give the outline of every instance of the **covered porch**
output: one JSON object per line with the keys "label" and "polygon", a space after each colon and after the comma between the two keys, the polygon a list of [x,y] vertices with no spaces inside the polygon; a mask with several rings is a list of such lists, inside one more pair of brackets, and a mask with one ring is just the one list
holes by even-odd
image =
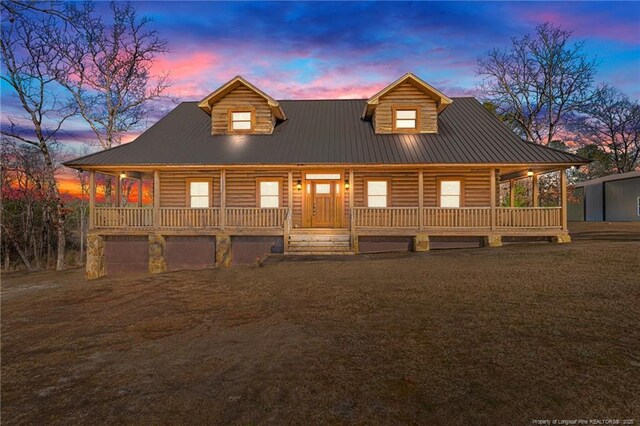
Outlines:
{"label": "covered porch", "polygon": [[[415,186],[416,202],[413,206],[407,197],[400,199],[402,206],[389,205],[384,207],[363,206],[363,200],[355,200],[357,192],[360,198],[365,197],[366,172],[355,169],[342,169],[336,184],[344,189],[336,199],[336,214],[344,218],[338,228],[349,229],[354,239],[358,235],[409,235],[420,233],[439,235],[483,235],[490,234],[513,235],[553,235],[567,232],[566,215],[567,180],[565,168],[513,167],[506,169],[488,168],[482,173],[488,194],[484,205],[449,207],[432,206],[433,200],[425,201],[425,193],[434,192],[434,188],[425,188],[425,170],[404,171],[402,185]],[[161,232],[183,234],[285,235],[293,228],[304,228],[306,224],[297,217],[303,215],[305,191],[299,177],[304,180],[305,170],[281,170],[285,183],[283,200],[278,207],[228,206],[226,170],[219,170],[216,175],[218,194],[212,196],[217,205],[210,207],[180,207],[163,205],[159,170],[127,171],[118,172],[91,170],[89,176],[90,230],[95,233],[116,234]],[[556,205],[540,205],[539,177],[554,171],[559,175],[555,190],[557,200]],[[114,196],[101,206],[96,203],[97,174],[108,175],[115,182]],[[124,180],[133,180],[137,189],[137,202],[132,202],[131,197],[122,197]],[[528,182],[527,200],[523,202],[520,192],[516,203],[517,182]]]}

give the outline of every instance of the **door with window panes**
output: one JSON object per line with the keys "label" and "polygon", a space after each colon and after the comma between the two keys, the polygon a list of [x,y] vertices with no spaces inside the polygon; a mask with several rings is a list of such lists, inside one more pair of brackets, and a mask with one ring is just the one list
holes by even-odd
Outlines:
{"label": "door with window panes", "polygon": [[341,227],[341,222],[340,218],[341,212],[341,197],[342,187],[341,174],[337,173],[306,173],[304,208],[305,226],[321,228]]}

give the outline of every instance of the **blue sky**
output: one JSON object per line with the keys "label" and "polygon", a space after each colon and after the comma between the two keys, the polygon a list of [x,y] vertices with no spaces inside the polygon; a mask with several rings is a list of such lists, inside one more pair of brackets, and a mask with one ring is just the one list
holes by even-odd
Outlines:
{"label": "blue sky", "polygon": [[[548,21],[574,32],[574,41],[585,41],[585,52],[599,62],[597,82],[611,82],[635,99],[640,99],[640,2],[360,2],[236,2],[232,3],[150,1],[134,3],[140,16],[149,16],[160,36],[168,41],[170,52],[159,59],[153,69],[158,73],[169,71],[173,85],[169,93],[179,100],[199,100],[223,83],[239,73],[277,99],[366,98],[410,70],[449,96],[476,95],[476,60],[491,48],[508,46],[510,38],[532,32],[536,24]],[[69,149],[78,151],[82,141],[92,136],[82,121],[71,122],[65,143]],[[10,91],[3,84],[1,97],[4,123],[7,114],[15,111]],[[164,104],[154,106],[152,113],[144,125],[149,126],[173,106]],[[99,10],[108,11],[107,3],[98,3]],[[123,139],[132,140],[142,128]]]}

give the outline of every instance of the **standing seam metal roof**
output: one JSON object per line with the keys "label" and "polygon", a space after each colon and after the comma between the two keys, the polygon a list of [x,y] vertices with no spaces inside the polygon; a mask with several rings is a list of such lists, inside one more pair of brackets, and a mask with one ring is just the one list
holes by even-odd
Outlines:
{"label": "standing seam metal roof", "polygon": [[91,166],[170,165],[250,165],[317,164],[483,164],[543,164],[548,163],[579,164],[589,162],[575,155],[522,140],[487,110],[474,98],[453,98],[453,103],[439,115],[438,134],[375,134],[372,123],[359,118],[367,100],[309,100],[279,101],[289,120],[277,125],[272,135],[211,135],[210,116],[198,107],[198,102],[183,102],[130,143],[73,160],[64,164],[71,167]]}

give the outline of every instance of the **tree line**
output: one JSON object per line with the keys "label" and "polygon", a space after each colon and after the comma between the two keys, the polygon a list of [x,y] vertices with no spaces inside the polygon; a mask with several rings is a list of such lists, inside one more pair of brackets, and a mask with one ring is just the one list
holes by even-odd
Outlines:
{"label": "tree line", "polygon": [[[70,119],[81,119],[93,132],[93,141],[103,150],[120,144],[122,135],[139,126],[148,113],[148,102],[163,97],[168,86],[167,75],[153,75],[151,68],[155,59],[167,51],[167,44],[152,27],[149,19],[137,16],[135,8],[129,3],[111,2],[108,13],[100,13],[94,2],[41,2],[26,0],[3,0],[1,4],[2,19],[0,49],[3,71],[1,79],[10,88],[17,107],[4,115],[1,131],[2,139],[2,256],[6,267],[14,256],[29,270],[51,265],[55,251],[55,268],[64,269],[67,262],[65,249],[71,228],[68,223],[80,214],[81,222],[87,210],[61,195],[56,176],[64,153],[59,148],[60,138],[69,127]],[[104,185],[107,201],[111,196],[111,182],[107,179]],[[82,248],[83,234],[73,238]]]}
{"label": "tree line", "polygon": [[608,83],[595,84],[598,61],[585,53],[585,41],[572,42],[572,32],[545,22],[537,26],[532,34],[512,39],[509,47],[492,49],[478,60],[477,74],[482,80],[478,90],[485,101],[485,107],[495,114],[525,140],[564,150],[572,149],[580,155],[593,161],[574,175],[578,179],[592,178],[614,173],[622,173],[638,169],[640,157],[640,104]]}

